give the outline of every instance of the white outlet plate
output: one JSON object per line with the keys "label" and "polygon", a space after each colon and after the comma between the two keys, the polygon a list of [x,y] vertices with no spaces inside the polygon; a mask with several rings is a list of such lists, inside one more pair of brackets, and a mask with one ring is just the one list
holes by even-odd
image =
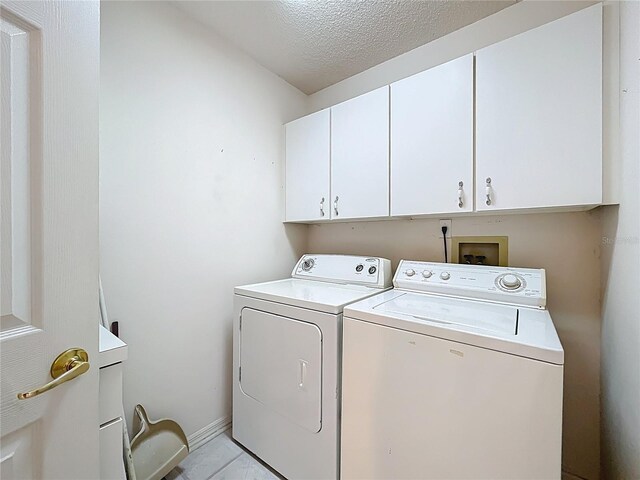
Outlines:
{"label": "white outlet plate", "polygon": [[443,225],[447,227],[447,231],[446,235],[447,239],[452,237],[452,220],[450,219],[442,219],[439,221],[439,225],[438,238],[443,238],[442,229]]}

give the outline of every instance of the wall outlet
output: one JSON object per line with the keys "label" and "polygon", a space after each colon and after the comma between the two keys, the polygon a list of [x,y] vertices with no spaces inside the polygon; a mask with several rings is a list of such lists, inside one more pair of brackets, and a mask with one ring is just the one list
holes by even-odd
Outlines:
{"label": "wall outlet", "polygon": [[452,237],[452,220],[450,219],[441,219],[439,223],[438,236],[438,238],[443,238],[442,229],[443,225],[447,227],[447,231],[446,235],[447,239]]}

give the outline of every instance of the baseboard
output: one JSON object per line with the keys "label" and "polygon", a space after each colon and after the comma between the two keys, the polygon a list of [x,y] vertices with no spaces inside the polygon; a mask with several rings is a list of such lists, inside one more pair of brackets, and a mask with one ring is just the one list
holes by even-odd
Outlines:
{"label": "baseboard", "polygon": [[192,434],[188,436],[189,447],[191,452],[196,449],[211,439],[227,430],[231,427],[231,416],[225,416],[215,421]]}

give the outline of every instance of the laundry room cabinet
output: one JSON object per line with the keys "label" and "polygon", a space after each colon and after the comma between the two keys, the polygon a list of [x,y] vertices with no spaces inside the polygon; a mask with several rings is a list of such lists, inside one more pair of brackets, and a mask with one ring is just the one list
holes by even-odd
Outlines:
{"label": "laundry room cabinet", "polygon": [[[608,131],[616,130],[611,119],[616,102],[603,78],[611,80],[617,75],[612,66],[618,53],[610,46],[615,33],[609,31],[603,40],[603,5],[599,3],[561,18],[285,125],[287,138],[286,174],[286,222],[309,222],[509,211],[513,212],[586,210],[602,204],[616,185],[615,157],[609,153],[603,163],[603,111]],[[609,179],[603,196],[603,178]]]}
{"label": "laundry room cabinet", "polygon": [[385,86],[335,106],[331,108],[331,178],[332,218],[339,219],[348,219],[389,216],[389,86]]}
{"label": "laundry room cabinet", "polygon": [[99,331],[99,353],[97,365],[99,369],[99,431],[100,453],[100,478],[107,480],[126,480],[126,475],[123,460],[123,362],[128,358],[128,346],[100,324]]}
{"label": "laundry room cabinet", "polygon": [[473,211],[473,89],[474,63],[473,54],[465,56],[391,84],[391,216],[467,212]]}
{"label": "laundry room cabinet", "polygon": [[602,5],[598,4],[480,50],[476,53],[476,209],[480,211],[545,207],[595,206],[602,203]]}
{"label": "laundry room cabinet", "polygon": [[285,128],[286,142],[286,202],[285,221],[295,222],[384,217],[389,216],[389,85],[324,110],[307,116],[287,124]]}
{"label": "laundry room cabinet", "polygon": [[286,158],[285,177],[285,221],[314,221],[329,220],[330,214],[330,110],[326,109],[286,124],[285,129]]}

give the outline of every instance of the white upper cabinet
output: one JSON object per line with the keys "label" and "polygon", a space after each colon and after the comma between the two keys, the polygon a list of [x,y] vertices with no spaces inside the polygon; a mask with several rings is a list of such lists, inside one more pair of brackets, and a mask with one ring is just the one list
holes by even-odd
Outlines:
{"label": "white upper cabinet", "polygon": [[288,123],[285,128],[286,142],[285,193],[286,197],[285,216],[285,221],[307,221],[328,220],[330,216],[329,180],[330,170],[330,111],[327,109]]}
{"label": "white upper cabinet", "polygon": [[385,86],[331,108],[331,219],[346,219],[389,216],[389,87]]}
{"label": "white upper cabinet", "polygon": [[391,216],[441,213],[473,212],[473,55],[470,54],[397,82],[391,85]]}
{"label": "white upper cabinet", "polygon": [[483,210],[594,205],[602,202],[602,5],[598,4],[478,51],[476,60],[476,209]]}
{"label": "white upper cabinet", "polygon": [[543,209],[567,210],[586,209],[603,203],[603,6],[597,4],[490,46],[454,60],[295,121],[286,125],[286,221],[303,222],[464,213],[484,211]]}

